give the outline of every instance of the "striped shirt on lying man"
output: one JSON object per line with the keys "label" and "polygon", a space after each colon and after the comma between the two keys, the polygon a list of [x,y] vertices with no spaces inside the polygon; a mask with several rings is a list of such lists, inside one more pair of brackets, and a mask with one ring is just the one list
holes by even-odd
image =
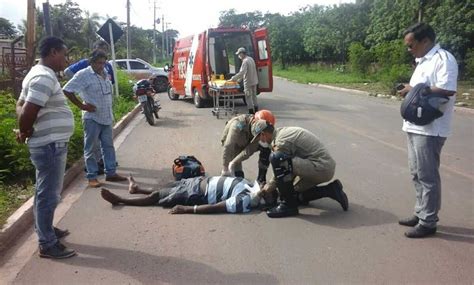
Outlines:
{"label": "striped shirt on lying man", "polygon": [[[245,213],[251,211],[252,206],[251,199],[252,191],[251,186],[254,184],[245,179],[238,177],[216,176],[214,177],[210,177],[207,184],[206,193],[208,204],[216,204],[225,200],[227,212],[232,213]],[[250,186],[250,190],[245,187],[246,185]]]}

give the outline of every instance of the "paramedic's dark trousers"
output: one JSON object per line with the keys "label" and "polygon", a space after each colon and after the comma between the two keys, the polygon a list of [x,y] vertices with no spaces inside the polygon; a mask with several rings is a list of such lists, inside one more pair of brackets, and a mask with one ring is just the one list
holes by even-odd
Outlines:
{"label": "paramedic's dark trousers", "polygon": [[440,160],[440,156],[442,148],[446,139],[445,137],[440,137],[428,136],[411,133],[407,133],[408,145],[408,153],[409,167],[412,177],[416,193],[415,211],[414,215],[420,219],[419,223],[424,226],[431,228],[435,227],[438,220],[438,212],[441,206],[441,181],[439,172]]}

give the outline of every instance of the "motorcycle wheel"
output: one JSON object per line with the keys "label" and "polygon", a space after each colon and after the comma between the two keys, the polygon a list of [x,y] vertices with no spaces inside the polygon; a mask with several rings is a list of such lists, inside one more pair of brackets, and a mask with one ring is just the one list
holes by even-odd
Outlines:
{"label": "motorcycle wheel", "polygon": [[145,102],[143,105],[144,110],[144,114],[148,123],[153,126],[155,122],[155,120],[152,113],[152,108],[148,102]]}
{"label": "motorcycle wheel", "polygon": [[167,91],[168,87],[168,80],[166,77],[162,76],[158,77],[156,77],[153,81],[154,88],[156,91],[157,92],[163,92]]}

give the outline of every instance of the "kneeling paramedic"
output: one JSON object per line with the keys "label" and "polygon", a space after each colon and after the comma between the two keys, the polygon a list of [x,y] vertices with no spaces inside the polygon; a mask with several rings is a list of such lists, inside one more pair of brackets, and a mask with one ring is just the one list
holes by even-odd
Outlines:
{"label": "kneeling paramedic", "polygon": [[310,201],[326,197],[336,200],[346,212],[348,208],[348,200],[341,183],[338,179],[326,185],[320,186],[318,185],[329,181],[334,177],[336,163],[325,147],[315,135],[308,130],[298,127],[285,127],[276,129],[264,121],[258,121],[252,127],[252,132],[255,140],[259,140],[265,143],[271,144],[272,151],[270,156],[270,160],[274,173],[274,177],[263,188],[265,192],[270,192],[278,189],[280,200],[279,205],[267,211],[267,215],[273,218],[291,216],[299,214],[298,207],[299,204],[306,204]]}
{"label": "kneeling paramedic", "polygon": [[250,158],[253,153],[260,150],[258,165],[258,173],[257,180],[262,186],[266,180],[266,173],[270,163],[269,158],[271,152],[268,144],[254,140],[251,131],[252,125],[258,120],[264,120],[270,125],[274,126],[276,121],[274,115],[268,110],[260,110],[254,115],[246,114],[237,116],[229,120],[225,126],[221,140],[223,147],[223,169],[221,175],[227,176],[231,175],[244,178],[244,173],[242,169],[242,162]]}

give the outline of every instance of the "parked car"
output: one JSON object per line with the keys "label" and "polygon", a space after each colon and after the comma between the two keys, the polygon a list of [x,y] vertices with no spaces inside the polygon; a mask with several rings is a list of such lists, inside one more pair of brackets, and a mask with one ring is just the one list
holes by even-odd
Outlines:
{"label": "parked car", "polygon": [[147,62],[141,59],[137,58],[138,59],[115,59],[118,68],[128,73],[137,80],[146,79],[151,79],[152,85],[156,92],[165,92],[168,88],[168,73],[163,70],[163,68],[158,68],[153,66]]}

